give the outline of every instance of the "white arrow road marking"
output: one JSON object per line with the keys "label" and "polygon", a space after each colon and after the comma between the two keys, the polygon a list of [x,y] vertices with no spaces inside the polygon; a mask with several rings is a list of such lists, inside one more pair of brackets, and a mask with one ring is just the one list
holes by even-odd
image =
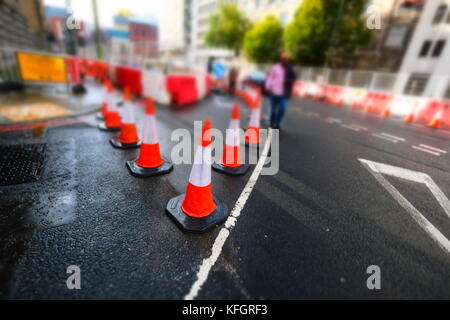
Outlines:
{"label": "white arrow road marking", "polygon": [[207,280],[210,272],[222,251],[223,247],[231,232],[234,228],[239,217],[258,180],[265,163],[268,156],[273,134],[273,130],[270,130],[261,156],[255,169],[248,182],[237,201],[234,208],[231,213],[224,226],[220,231],[214,242],[211,252],[211,255],[203,261],[199,268],[197,275],[197,279],[190,289],[189,293],[185,296],[184,300],[193,300],[196,298],[202,287]]}
{"label": "white arrow road marking", "polygon": [[386,175],[422,184],[428,187],[428,188],[442,207],[449,218],[450,218],[450,201],[429,175],[424,173],[387,165],[370,161],[369,160],[359,159],[363,164],[375,178],[391,195],[412,217],[427,234],[448,254],[450,254],[450,241],[433,225],[382,175]]}

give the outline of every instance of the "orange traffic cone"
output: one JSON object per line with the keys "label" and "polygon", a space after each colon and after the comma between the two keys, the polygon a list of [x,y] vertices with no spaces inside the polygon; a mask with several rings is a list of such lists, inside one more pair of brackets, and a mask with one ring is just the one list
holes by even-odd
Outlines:
{"label": "orange traffic cone", "polygon": [[440,110],[433,118],[430,122],[428,126],[432,128],[433,128],[437,129],[441,127],[441,119],[443,115],[443,110]]}
{"label": "orange traffic cone", "polygon": [[108,80],[105,80],[103,83],[103,92],[104,98],[101,107],[101,112],[97,114],[96,119],[97,117],[97,120],[103,121],[106,119],[106,115],[108,111],[108,99],[109,94],[108,89]]}
{"label": "orange traffic cone", "polygon": [[391,111],[389,107],[386,107],[382,112],[382,117],[387,118],[389,118],[391,115]]}
{"label": "orange traffic cone", "polygon": [[260,125],[261,109],[259,106],[255,108],[254,106],[251,106],[250,110],[251,110],[250,120],[249,125],[246,132],[245,139],[246,146],[258,146],[260,143]]}
{"label": "orange traffic cone", "polygon": [[108,82],[107,86],[108,96],[108,110],[106,113],[105,122],[98,124],[98,128],[103,131],[120,131],[121,121],[120,115],[119,111],[117,107],[117,103],[113,94],[113,89],[112,84]]}
{"label": "orange traffic cone", "polygon": [[416,108],[418,106],[414,105],[413,109],[408,113],[404,119],[404,122],[410,123],[414,122],[415,118]]}
{"label": "orange traffic cone", "polygon": [[211,122],[207,120],[203,125],[201,142],[196,151],[194,162],[188,184],[186,194],[181,195],[170,200],[167,205],[166,212],[184,231],[196,233],[203,233],[226,220],[229,214],[227,205],[213,197],[212,193],[211,184]]}
{"label": "orange traffic cone", "polygon": [[150,97],[146,102],[146,113],[144,119],[144,128],[143,139],[140,152],[138,159],[129,161],[126,164],[132,175],[139,177],[148,177],[166,174],[171,172],[173,168],[172,164],[166,161],[161,157],[159,141],[157,131],[157,126],[153,101]]}
{"label": "orange traffic cone", "polygon": [[127,87],[125,88],[123,97],[124,103],[124,112],[123,114],[121,128],[119,137],[117,138],[110,139],[110,143],[111,143],[113,147],[121,149],[127,149],[138,148],[140,145],[140,140],[138,136],[133,107],[131,100],[131,94]]}
{"label": "orange traffic cone", "polygon": [[229,128],[226,132],[226,140],[224,149],[222,162],[219,164],[213,164],[213,169],[219,172],[234,176],[238,176],[246,174],[250,167],[250,165],[242,163],[240,159],[240,125],[239,106],[236,104],[233,109]]}
{"label": "orange traffic cone", "polygon": [[410,113],[405,117],[404,122],[406,122],[410,123],[414,121],[414,114],[412,113]]}

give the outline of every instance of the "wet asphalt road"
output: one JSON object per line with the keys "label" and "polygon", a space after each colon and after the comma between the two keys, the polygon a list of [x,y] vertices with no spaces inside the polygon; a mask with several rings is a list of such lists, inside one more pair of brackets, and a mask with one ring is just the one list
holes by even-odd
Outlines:
{"label": "wet asphalt road", "polygon": [[[438,246],[361,163],[358,158],[427,173],[446,195],[450,197],[450,155],[442,153],[438,156],[411,148],[423,144],[450,152],[450,133],[378,118],[345,109],[334,108],[319,102],[296,100],[291,103],[280,139],[280,172],[275,176],[261,176],[197,299],[393,299],[450,298],[450,255]],[[202,235],[183,234],[163,211],[168,200],[184,192],[190,171],[190,165],[178,165],[170,175],[144,180],[133,178],[125,167],[125,161],[137,156],[138,150],[122,151],[113,149],[107,141],[113,134],[99,132],[93,117],[82,122],[62,127],[0,133],[0,145],[22,143],[47,143],[46,162],[41,181],[25,185],[0,187],[0,297],[14,299],[183,299],[195,281],[201,261],[209,256],[219,228]],[[222,102],[210,97],[196,107],[174,112],[164,108],[158,108],[159,131],[163,156],[168,157],[175,143],[169,140],[174,128],[194,129],[192,121],[211,118],[216,128],[223,130],[227,126],[229,110]],[[424,185],[390,177],[385,178],[424,215],[445,237],[450,238],[450,220],[435,198]],[[250,173],[238,179],[213,173],[213,193],[232,208],[249,179]],[[66,288],[66,268],[76,264],[81,268],[82,289],[71,291]],[[366,288],[367,268],[370,264],[381,267],[381,290],[371,291]],[[396,142],[373,136],[382,134],[402,138]]]}

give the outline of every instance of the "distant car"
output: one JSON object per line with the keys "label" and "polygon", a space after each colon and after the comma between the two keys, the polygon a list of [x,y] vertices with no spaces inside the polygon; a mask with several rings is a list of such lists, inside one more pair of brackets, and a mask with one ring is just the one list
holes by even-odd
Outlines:
{"label": "distant car", "polygon": [[258,71],[251,74],[243,80],[243,83],[246,84],[252,84],[257,86],[260,88],[264,95],[268,95],[268,93],[265,88],[266,75],[264,72]]}

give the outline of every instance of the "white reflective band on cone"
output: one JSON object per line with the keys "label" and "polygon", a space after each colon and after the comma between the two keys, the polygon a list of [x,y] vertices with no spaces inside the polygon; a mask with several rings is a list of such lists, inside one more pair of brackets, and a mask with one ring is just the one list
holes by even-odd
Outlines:
{"label": "white reflective band on cone", "polygon": [[261,109],[259,108],[255,108],[257,109],[251,109],[251,114],[249,126],[252,127],[259,128],[260,126],[260,117]]}
{"label": "white reflective band on cone", "polygon": [[157,126],[156,119],[154,115],[150,115],[146,114],[144,118],[144,122],[143,137],[142,143],[147,144],[156,144],[159,142],[157,130]]}
{"label": "white reflective band on cone", "polygon": [[109,95],[108,90],[105,85],[103,88],[102,94],[104,103],[105,102],[108,102]]}
{"label": "white reflective band on cone", "polygon": [[226,145],[231,146],[236,146],[240,145],[240,124],[239,120],[231,120],[230,125],[228,130],[226,130]]}
{"label": "white reflective band on cone", "polygon": [[133,106],[131,102],[127,101],[125,101],[122,113],[122,123],[128,124],[132,124],[135,123]]}
{"label": "white reflective band on cone", "polygon": [[211,184],[211,166],[212,162],[211,151],[211,146],[206,147],[198,146],[195,155],[194,162],[190,176],[189,181],[192,185],[199,187],[205,187]]}
{"label": "white reflective band on cone", "polygon": [[107,102],[108,104],[108,110],[111,111],[117,111],[118,109],[116,104],[117,102],[115,101],[117,101],[114,95],[114,92],[108,94]]}

